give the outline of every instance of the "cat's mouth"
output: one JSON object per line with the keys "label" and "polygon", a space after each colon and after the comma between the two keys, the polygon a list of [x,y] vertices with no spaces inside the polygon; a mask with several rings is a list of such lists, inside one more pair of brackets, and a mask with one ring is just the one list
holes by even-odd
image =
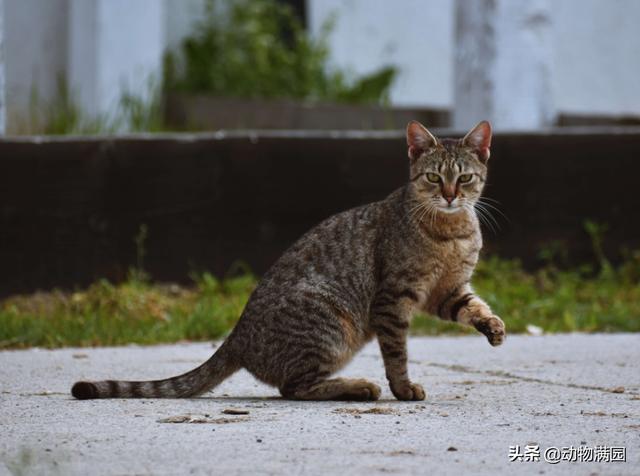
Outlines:
{"label": "cat's mouth", "polygon": [[438,211],[448,214],[453,214],[458,212],[462,210],[463,208],[462,206],[455,204],[449,204],[447,205],[441,205],[437,207]]}
{"label": "cat's mouth", "polygon": [[442,199],[436,206],[437,210],[444,213],[449,214],[456,213],[460,211],[464,208],[462,202],[458,199],[449,202]]}

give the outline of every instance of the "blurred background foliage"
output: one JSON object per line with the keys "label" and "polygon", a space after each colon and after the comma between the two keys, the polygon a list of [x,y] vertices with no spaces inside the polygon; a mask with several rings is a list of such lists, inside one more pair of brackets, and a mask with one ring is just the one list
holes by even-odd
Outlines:
{"label": "blurred background foliage", "polygon": [[389,89],[396,75],[395,67],[386,67],[362,77],[353,77],[344,71],[330,66],[327,38],[333,27],[333,19],[326,21],[318,38],[313,38],[304,28],[290,6],[270,0],[240,0],[220,2],[209,0],[205,18],[197,25],[193,34],[185,39],[179,51],[170,51],[165,55],[164,88],[168,92],[204,93],[224,97],[251,98],[283,98],[300,100],[382,104],[388,100]]}
{"label": "blurred background foliage", "polygon": [[[334,25],[335,17],[326,21],[319,36],[315,38],[310,35],[290,6],[273,0],[208,0],[205,18],[197,23],[192,34],[185,38],[178,50],[165,52],[162,78],[147,78],[145,91],[125,90],[111,114],[92,115],[82,110],[76,94],[64,76],[57,77],[57,90],[52,101],[43,101],[34,89],[31,95],[29,117],[19,120],[18,131],[23,134],[83,135],[166,131],[171,129],[165,122],[163,103],[168,94],[194,94],[225,98],[256,99],[288,99],[292,101],[387,105],[391,86],[397,75],[397,69],[389,65],[362,77],[330,65],[327,39]],[[185,128],[195,129],[188,123]]]}
{"label": "blurred background foliage", "polygon": [[[227,277],[219,279],[206,272],[193,273],[193,286],[152,283],[144,271],[144,239],[147,231],[142,227],[135,241],[138,259],[126,282],[114,284],[102,279],[86,289],[73,292],[56,291],[11,297],[0,302],[0,348],[118,345],[130,343],[149,344],[187,340],[208,340],[224,337],[235,324],[257,282],[257,278],[243,265],[234,266]],[[556,243],[541,252],[546,263],[535,271],[526,271],[519,261],[491,256],[480,261],[473,279],[474,288],[505,321],[508,333],[599,332],[640,332],[640,251],[627,252],[624,262],[618,266],[612,266],[601,250],[605,226],[590,221],[585,227],[593,242],[594,260],[577,268],[566,268],[561,261],[567,250]],[[476,334],[475,330],[425,315],[417,315],[410,329],[414,335],[463,334]]]}

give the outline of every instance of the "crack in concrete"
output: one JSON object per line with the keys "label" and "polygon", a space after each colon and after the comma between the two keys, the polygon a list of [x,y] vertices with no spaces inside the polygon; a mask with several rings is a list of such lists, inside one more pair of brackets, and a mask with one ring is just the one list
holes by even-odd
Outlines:
{"label": "crack in concrete", "polygon": [[[412,363],[434,367],[457,372],[484,375],[495,377],[509,378],[526,382],[557,386],[568,388],[599,391],[609,393],[621,393],[619,392],[614,392],[612,388],[571,383],[564,383],[551,380],[547,380],[533,377],[527,377],[500,370],[480,370],[456,364],[443,364],[431,362],[409,361]],[[624,395],[640,395],[639,393],[626,391]]]}

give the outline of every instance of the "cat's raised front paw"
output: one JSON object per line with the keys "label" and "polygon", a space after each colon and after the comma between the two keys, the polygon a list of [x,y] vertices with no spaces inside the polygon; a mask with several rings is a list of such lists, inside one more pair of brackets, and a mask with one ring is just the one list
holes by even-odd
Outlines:
{"label": "cat's raised front paw", "polygon": [[493,346],[497,346],[502,344],[506,338],[505,326],[503,321],[499,317],[494,315],[488,318],[480,320],[475,324],[476,329],[487,337],[489,343]]}
{"label": "cat's raised front paw", "polygon": [[405,385],[391,386],[391,390],[394,395],[398,400],[411,401],[424,400],[426,396],[425,392],[422,386],[419,384],[408,382]]}

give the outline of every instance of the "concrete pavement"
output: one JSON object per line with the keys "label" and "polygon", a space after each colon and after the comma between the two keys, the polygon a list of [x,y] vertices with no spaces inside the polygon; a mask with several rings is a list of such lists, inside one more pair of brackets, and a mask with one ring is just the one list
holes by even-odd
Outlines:
{"label": "concrete pavement", "polygon": [[[429,394],[425,402],[397,402],[387,387],[377,345],[368,345],[341,374],[368,378],[383,386],[382,400],[374,403],[321,402],[293,402],[280,399],[276,390],[259,383],[243,370],[202,398],[186,400],[73,400],[68,392],[73,381],[80,379],[122,378],[144,379],[168,377],[189,369],[206,360],[214,349],[207,343],[146,347],[10,351],[0,352],[0,475],[9,474],[346,474],[596,474],[601,475],[640,474],[640,334],[596,335],[575,334],[552,336],[509,336],[503,347],[491,348],[482,336],[427,338],[410,339],[410,373],[414,381],[422,383]],[[603,447],[626,447],[626,462],[544,462],[544,453],[548,447]],[[540,461],[519,461],[517,455],[536,460],[536,445],[540,452]],[[599,448],[597,454],[611,457],[611,450]],[[580,450],[583,458],[590,458],[588,450]],[[564,450],[569,459],[573,450]]]}

